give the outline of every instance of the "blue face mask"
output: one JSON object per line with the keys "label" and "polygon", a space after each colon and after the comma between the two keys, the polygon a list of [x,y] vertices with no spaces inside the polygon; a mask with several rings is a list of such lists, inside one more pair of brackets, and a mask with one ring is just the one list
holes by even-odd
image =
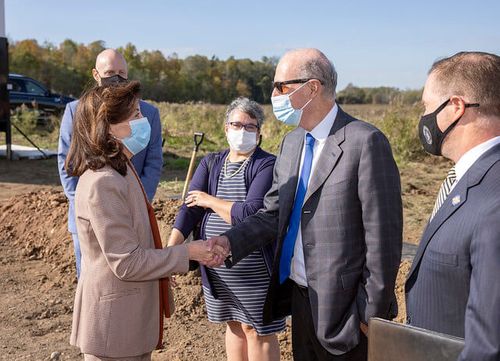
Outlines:
{"label": "blue face mask", "polygon": [[290,96],[303,87],[307,83],[304,83],[299,87],[295,90],[289,94],[285,94],[277,96],[271,97],[271,100],[274,114],[277,119],[285,124],[290,125],[297,126],[300,122],[301,117],[304,109],[312,100],[311,98],[302,108],[298,109],[293,108],[291,103]]}
{"label": "blue face mask", "polygon": [[143,116],[143,118],[133,120],[129,122],[131,130],[131,134],[127,137],[120,140],[126,148],[134,155],[146,148],[150,140],[151,132],[151,127],[147,118]]}

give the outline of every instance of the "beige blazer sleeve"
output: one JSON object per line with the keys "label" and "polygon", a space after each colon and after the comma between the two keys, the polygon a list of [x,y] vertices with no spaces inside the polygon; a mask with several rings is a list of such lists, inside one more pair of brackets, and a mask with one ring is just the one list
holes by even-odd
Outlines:
{"label": "beige blazer sleeve", "polygon": [[[107,263],[114,274],[120,279],[126,281],[144,281],[153,280],[170,276],[174,272],[184,273],[188,271],[188,252],[186,244],[162,249],[154,249],[151,230],[148,223],[148,233],[149,239],[139,239],[139,233],[134,226],[131,212],[130,201],[127,197],[127,186],[123,187],[117,186],[115,177],[103,176],[96,180],[89,192],[89,220]],[[143,210],[147,213],[145,205]]]}

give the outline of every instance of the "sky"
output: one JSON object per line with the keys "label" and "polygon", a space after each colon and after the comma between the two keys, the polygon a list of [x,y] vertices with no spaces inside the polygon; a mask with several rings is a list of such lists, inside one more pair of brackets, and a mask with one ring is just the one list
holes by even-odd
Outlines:
{"label": "sky", "polygon": [[286,50],[302,47],[315,47],[324,52],[335,65],[339,78],[339,90],[351,83],[358,86],[391,86],[403,89],[420,89],[425,82],[427,71],[435,60],[465,50],[476,50],[500,54],[500,0],[452,1],[364,0],[282,1],[274,0],[233,1],[219,0],[78,0],[5,0],[5,16],[6,34],[10,41],[36,39],[41,43],[48,41],[56,45],[69,38],[81,44],[103,39],[107,47],[117,47],[132,43],[140,50],[160,50],[167,56],[175,52],[181,58],[196,54],[225,59],[230,56],[258,60],[265,56],[281,56]]}

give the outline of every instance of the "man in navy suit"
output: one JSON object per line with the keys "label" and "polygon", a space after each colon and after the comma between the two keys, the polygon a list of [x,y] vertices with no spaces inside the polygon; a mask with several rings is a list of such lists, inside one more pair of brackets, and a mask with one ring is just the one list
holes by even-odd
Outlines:
{"label": "man in navy suit", "polygon": [[[157,108],[141,100],[140,105],[141,112],[148,120],[151,126],[151,138],[148,147],[134,156],[131,160],[143,184],[149,200],[153,199],[160,179],[163,162],[162,152],[161,126],[159,112]],[[66,172],[64,166],[67,154],[70,146],[73,129],[73,120],[78,104],[78,100],[67,104],[61,124],[58,151],[58,164],[60,179],[69,202],[68,227],[69,231],[72,235],[76,262],[77,275],[79,278],[81,267],[81,256],[75,221],[74,208],[74,195],[78,179],[77,177],[70,177]],[[91,71],[96,82],[101,85],[117,82],[128,81],[128,69],[126,61],[122,54],[113,49],[106,49],[97,56],[95,68]]]}
{"label": "man in navy suit", "polygon": [[407,311],[407,322],[412,325],[465,338],[465,346],[458,360],[500,361],[500,56],[477,52],[463,52],[436,62],[430,70],[422,98],[426,113],[421,119],[419,128],[422,144],[429,153],[446,157],[455,163],[442,185],[433,211],[422,238],[406,283]]}

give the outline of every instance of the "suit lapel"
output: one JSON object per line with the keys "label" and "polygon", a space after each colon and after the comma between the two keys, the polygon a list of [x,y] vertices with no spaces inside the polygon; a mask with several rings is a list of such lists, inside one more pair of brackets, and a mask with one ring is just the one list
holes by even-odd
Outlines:
{"label": "suit lapel", "polygon": [[407,278],[410,278],[417,266],[419,264],[427,246],[433,236],[445,221],[450,217],[466,202],[468,187],[466,179],[462,179],[455,187],[446,199],[432,220],[427,226],[423,234],[409,273]]}
{"label": "suit lapel", "polygon": [[304,203],[307,202],[308,198],[320,188],[334,169],[343,151],[339,145],[345,140],[345,126],[347,122],[347,117],[339,106],[337,115],[328,137],[326,140],[322,151],[311,177],[305,198]]}
{"label": "suit lapel", "polygon": [[488,151],[476,161],[459,182],[448,196],[443,204],[432,220],[427,226],[424,232],[407,278],[408,281],[418,267],[427,246],[434,235],[447,219],[448,219],[460,208],[467,202],[468,189],[480,183],[487,171],[500,159],[500,145],[497,145]]}
{"label": "suit lapel", "polygon": [[282,220],[282,226],[288,224],[288,220],[293,207],[299,174],[299,169],[302,150],[304,142],[304,137],[305,131],[301,128],[297,128],[288,135],[283,147],[280,157],[280,162],[284,162],[283,170],[288,177],[284,180],[280,186],[279,194],[280,200],[280,217]]}

